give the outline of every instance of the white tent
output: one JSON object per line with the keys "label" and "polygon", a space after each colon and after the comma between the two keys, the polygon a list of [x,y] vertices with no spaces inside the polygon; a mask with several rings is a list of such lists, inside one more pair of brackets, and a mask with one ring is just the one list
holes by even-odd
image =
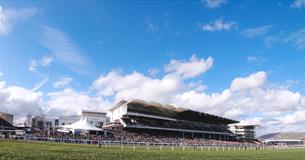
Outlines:
{"label": "white tent", "polygon": [[91,131],[102,131],[102,129],[101,128],[97,128],[97,127],[93,125],[88,122],[87,117],[82,117],[80,120],[74,123],[69,125],[65,125],[60,127],[62,129],[58,129],[57,131],[62,132],[73,131],[71,132],[76,133],[74,132],[80,130]]}

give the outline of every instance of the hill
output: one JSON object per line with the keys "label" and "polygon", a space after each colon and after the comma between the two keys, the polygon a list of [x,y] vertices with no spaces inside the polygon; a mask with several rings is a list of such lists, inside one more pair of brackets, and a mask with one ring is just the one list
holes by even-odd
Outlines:
{"label": "hill", "polygon": [[257,138],[260,139],[301,139],[305,140],[305,132],[277,132],[279,133],[274,133],[263,135]]}

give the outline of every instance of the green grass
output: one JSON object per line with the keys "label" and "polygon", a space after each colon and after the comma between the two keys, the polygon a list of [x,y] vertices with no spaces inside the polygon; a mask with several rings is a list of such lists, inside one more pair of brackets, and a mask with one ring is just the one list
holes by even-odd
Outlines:
{"label": "green grass", "polygon": [[62,160],[67,159],[72,160],[93,160],[97,159],[114,160],[124,159],[129,160],[134,160],[138,159],[145,160],[165,160],[169,159],[178,160],[200,160],[198,159],[207,160],[252,160],[305,160],[305,149],[292,149],[270,150],[248,150],[244,151],[232,150],[225,150],[219,149],[219,151],[197,148],[194,152],[192,148],[187,148],[183,151],[180,147],[173,150],[171,147],[167,148],[163,147],[161,152],[159,147],[150,147],[148,151],[146,147],[137,147],[134,151],[132,146],[128,147],[125,146],[122,151],[121,146],[115,146],[104,148],[105,147],[99,148],[95,145],[65,144],[46,142],[29,142],[9,140],[0,140],[0,160],[18,159],[23,160],[27,159],[32,160]]}

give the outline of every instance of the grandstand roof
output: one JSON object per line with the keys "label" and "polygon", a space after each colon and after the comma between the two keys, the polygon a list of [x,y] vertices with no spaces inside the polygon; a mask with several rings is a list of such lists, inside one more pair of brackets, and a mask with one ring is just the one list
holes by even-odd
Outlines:
{"label": "grandstand roof", "polygon": [[175,110],[176,108],[177,107],[167,104],[163,106],[165,107],[164,108],[171,110]]}
{"label": "grandstand roof", "polygon": [[129,100],[122,100],[109,109],[109,111],[112,111],[117,108],[125,104],[128,105],[128,112],[135,112],[140,113],[165,117],[184,120],[193,121],[197,121],[205,123],[220,124],[227,124],[238,123],[238,121],[218,116],[206,113],[196,111],[180,107],[176,107],[172,105],[167,105],[169,104],[163,105],[162,104],[155,102],[147,102],[142,100],[136,99],[133,99]]}
{"label": "grandstand roof", "polygon": [[120,101],[115,104],[115,105],[108,109],[108,111],[112,111],[117,108],[128,102],[127,100],[120,100]]}

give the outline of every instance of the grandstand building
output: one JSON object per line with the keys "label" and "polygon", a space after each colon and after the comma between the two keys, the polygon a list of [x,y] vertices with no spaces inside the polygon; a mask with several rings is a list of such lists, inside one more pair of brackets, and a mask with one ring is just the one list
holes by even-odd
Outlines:
{"label": "grandstand building", "polygon": [[238,121],[221,117],[219,116],[209,114],[179,107],[175,107],[171,105],[163,105],[159,103],[153,102],[146,102],[142,100],[132,99],[130,100],[122,100],[109,109],[110,123],[105,127],[114,129],[120,126],[124,131],[135,132],[144,132],[151,135],[174,136],[178,136],[182,138],[199,138],[221,140],[236,140],[234,134],[229,130],[228,126],[229,124],[238,123]]}

